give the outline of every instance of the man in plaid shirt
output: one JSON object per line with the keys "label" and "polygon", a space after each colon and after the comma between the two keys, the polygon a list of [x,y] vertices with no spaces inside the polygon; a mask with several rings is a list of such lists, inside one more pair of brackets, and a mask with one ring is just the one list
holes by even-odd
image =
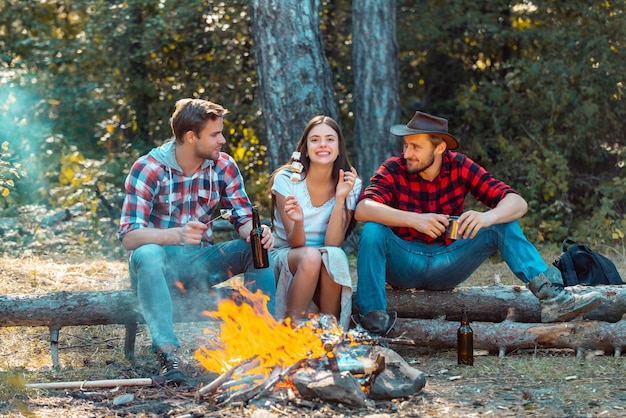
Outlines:
{"label": "man in plaid shirt", "polygon": [[[364,223],[360,238],[357,267],[359,281],[356,296],[356,303],[360,313],[353,318],[373,334],[386,335],[394,325],[397,313],[386,311],[385,280],[394,287],[436,290],[451,289],[467,279],[486,259],[499,250],[510,269],[540,299],[542,322],[548,322],[569,320],[596,307],[601,300],[597,292],[580,295],[571,294],[564,289],[560,271],[554,266],[548,267],[536,249],[526,238],[517,221],[527,212],[527,203],[515,190],[495,177],[465,155],[452,151],[458,147],[458,140],[448,133],[448,120],[418,111],[407,125],[394,125],[390,132],[403,138],[404,152],[385,161],[371,179],[370,184],[362,193],[355,211],[355,218]],[[464,210],[464,201],[468,192],[488,207],[487,211]],[[446,233],[452,217],[458,217],[458,239],[452,239]]]}
{"label": "man in plaid shirt", "polygon": [[[121,216],[119,236],[124,247],[130,254],[129,268],[132,287],[136,289],[140,308],[151,335],[153,349],[161,363],[161,374],[174,383],[182,383],[185,379],[179,368],[178,348],[179,342],[174,332],[171,292],[180,287],[208,292],[210,287],[243,272],[245,284],[252,291],[259,290],[269,297],[267,310],[274,314],[275,279],[272,268],[255,269],[249,239],[252,228],[252,206],[245,191],[241,174],[233,158],[221,150],[226,141],[223,135],[223,116],[229,112],[220,105],[201,99],[182,99],[177,102],[170,122],[175,138],[138,159],[133,165],[125,183],[126,193]],[[241,239],[214,243],[210,220],[218,205],[228,211],[227,216]],[[274,243],[270,228],[263,225],[262,243],[267,250],[271,250]]]}

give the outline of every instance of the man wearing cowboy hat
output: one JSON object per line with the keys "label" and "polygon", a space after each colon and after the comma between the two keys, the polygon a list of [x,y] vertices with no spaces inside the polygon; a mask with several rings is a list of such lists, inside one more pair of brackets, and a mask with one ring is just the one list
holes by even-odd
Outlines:
{"label": "man wearing cowboy hat", "polygon": [[[386,335],[395,324],[396,312],[386,312],[385,280],[394,287],[439,290],[451,289],[467,279],[486,259],[499,250],[513,273],[540,299],[542,322],[566,321],[595,308],[601,300],[597,292],[578,295],[571,294],[564,289],[560,271],[554,266],[548,267],[537,250],[525,237],[517,220],[527,212],[527,203],[516,191],[463,154],[454,151],[459,145],[457,139],[448,132],[448,120],[418,111],[408,124],[391,126],[391,133],[403,139],[403,153],[389,158],[380,166],[363,192],[355,211],[355,218],[364,223],[360,238],[357,266],[359,282],[355,300],[360,313],[353,318],[372,334]],[[488,207],[486,211],[464,210],[464,201],[468,192]],[[452,239],[445,233],[452,217],[458,217],[458,239]]]}

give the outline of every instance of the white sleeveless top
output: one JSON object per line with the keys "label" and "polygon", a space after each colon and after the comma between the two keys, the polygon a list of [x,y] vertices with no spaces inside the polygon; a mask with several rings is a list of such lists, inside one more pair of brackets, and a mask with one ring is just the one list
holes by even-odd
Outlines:
{"label": "white sleeveless top", "polygon": [[[278,193],[286,197],[292,195],[296,198],[303,211],[304,219],[304,228],[306,240],[306,246],[311,246],[318,247],[324,244],[325,235],[330,217],[336,201],[335,195],[322,205],[317,207],[313,205],[304,179],[295,183],[290,180],[291,171],[285,168],[276,175],[271,191],[274,195]],[[288,245],[286,239],[286,232],[277,208],[276,207],[273,222],[275,237],[278,238],[275,247],[280,247]],[[362,186],[361,180],[357,178],[354,186],[346,199],[345,205],[350,211],[355,209]]]}

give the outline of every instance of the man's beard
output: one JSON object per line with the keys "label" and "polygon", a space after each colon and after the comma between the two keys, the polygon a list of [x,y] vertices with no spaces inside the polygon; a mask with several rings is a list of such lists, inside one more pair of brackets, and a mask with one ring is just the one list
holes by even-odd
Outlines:
{"label": "man's beard", "polygon": [[217,160],[219,157],[219,152],[214,149],[213,149],[209,152],[205,151],[202,151],[196,148],[194,151],[195,156],[202,159],[207,160]]}
{"label": "man's beard", "polygon": [[431,154],[430,158],[427,162],[422,164],[418,162],[417,164],[409,165],[409,160],[407,160],[407,172],[412,173],[420,173],[426,170],[431,167],[434,163],[435,159],[433,154]]}

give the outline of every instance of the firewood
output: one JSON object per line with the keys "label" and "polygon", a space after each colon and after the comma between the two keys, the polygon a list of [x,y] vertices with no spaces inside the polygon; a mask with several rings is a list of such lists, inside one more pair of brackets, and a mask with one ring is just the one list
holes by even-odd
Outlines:
{"label": "firewood", "polygon": [[233,367],[219,376],[211,382],[198,390],[198,395],[202,396],[203,395],[216,392],[221,386],[231,378],[233,374],[237,373],[241,373],[247,370],[257,367],[260,363],[257,359],[257,355],[243,361],[236,366]]}

